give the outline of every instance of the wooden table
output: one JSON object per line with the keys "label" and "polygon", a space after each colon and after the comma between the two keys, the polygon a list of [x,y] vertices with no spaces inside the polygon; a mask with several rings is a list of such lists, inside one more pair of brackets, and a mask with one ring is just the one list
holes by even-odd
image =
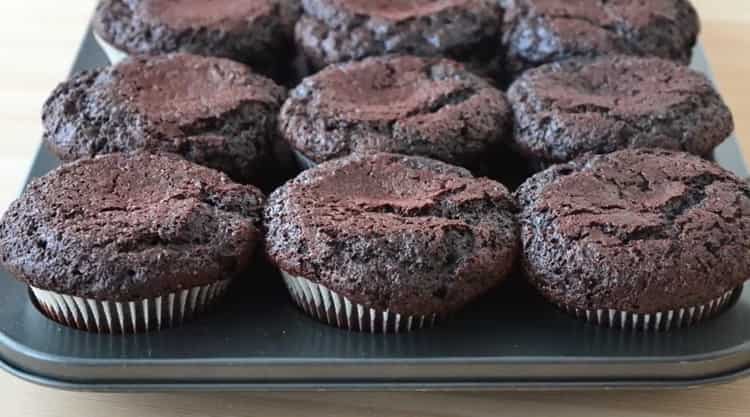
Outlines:
{"label": "wooden table", "polygon": [[[685,391],[522,393],[511,392],[493,393],[272,393],[114,394],[76,393],[57,391],[32,385],[0,372],[0,415],[7,417],[32,416],[108,416],[112,417],[179,416],[202,416],[221,417],[259,415],[266,416],[353,416],[357,415],[434,416],[470,415],[476,416],[516,415],[595,416],[750,416],[750,378],[732,384]],[[0,2],[0,123],[3,135],[0,156],[0,213],[15,197],[29,168],[40,139],[39,108],[49,92],[67,74],[95,0],[49,0],[21,1],[5,0]],[[701,13],[703,21],[703,40],[723,94],[733,110],[745,156],[750,155],[750,0],[693,0]]]}

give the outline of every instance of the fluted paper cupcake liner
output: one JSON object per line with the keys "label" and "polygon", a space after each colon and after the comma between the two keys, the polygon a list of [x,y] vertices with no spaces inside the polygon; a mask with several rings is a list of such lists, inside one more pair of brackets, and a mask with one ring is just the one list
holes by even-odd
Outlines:
{"label": "fluted paper cupcake liner", "polygon": [[97,300],[62,294],[33,287],[31,291],[38,307],[45,315],[58,322],[77,329],[103,333],[129,333],[173,327],[205,311],[215,303],[227,290],[230,280],[225,280],[214,283],[182,290],[157,297],[125,302]]}
{"label": "fluted paper cupcake liner", "polygon": [[414,316],[373,309],[353,302],[347,298],[336,293],[321,285],[304,278],[291,275],[282,271],[282,275],[294,302],[308,314],[328,324],[342,328],[357,331],[375,333],[392,333],[407,332],[418,329],[432,327],[440,317],[436,314]]}
{"label": "fluted paper cupcake liner", "polygon": [[109,60],[112,65],[116,64],[128,57],[128,53],[118,49],[94,33],[94,37],[97,42]]}
{"label": "fluted paper cupcake liner", "polygon": [[590,323],[611,328],[628,329],[647,331],[666,331],[676,328],[687,327],[717,315],[722,312],[735,301],[743,289],[740,287],[726,292],[720,296],[701,305],[647,314],[642,314],[611,309],[586,310],[568,306],[559,306],[566,312]]}
{"label": "fluted paper cupcake liner", "polygon": [[293,153],[294,157],[298,164],[302,169],[309,169],[315,167],[317,164],[298,151],[294,150]]}

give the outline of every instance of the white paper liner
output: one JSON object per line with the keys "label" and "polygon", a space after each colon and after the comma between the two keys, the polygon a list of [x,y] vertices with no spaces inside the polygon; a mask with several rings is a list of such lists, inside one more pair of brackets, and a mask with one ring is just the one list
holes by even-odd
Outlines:
{"label": "white paper liner", "polygon": [[112,65],[116,64],[128,57],[128,53],[127,53],[116,48],[112,45],[103,39],[94,32],[94,37],[97,42],[109,60]]}
{"label": "white paper liner", "polygon": [[294,150],[293,153],[295,159],[299,166],[303,169],[309,169],[315,167],[317,164],[298,151]]}
{"label": "white paper liner", "polygon": [[296,304],[308,314],[331,325],[350,330],[374,333],[390,333],[409,332],[417,329],[433,327],[440,317],[436,314],[415,316],[404,315],[387,311],[376,310],[353,302],[321,285],[304,278],[291,275],[282,271],[282,276],[291,295]]}
{"label": "white paper liner", "polygon": [[158,297],[127,302],[103,301],[62,294],[36,288],[30,287],[39,308],[44,314],[56,321],[71,327],[94,332],[119,334],[132,333],[149,330],[157,330],[175,326],[205,311],[226,293],[230,280],[225,280],[203,286],[194,287]]}
{"label": "white paper liner", "polygon": [[586,310],[568,306],[559,306],[566,312],[590,323],[603,326],[625,330],[629,329],[655,332],[690,326],[704,320],[715,316],[722,312],[734,301],[741,291],[742,287],[740,287],[726,292],[720,296],[702,305],[648,314],[641,314],[611,309]]}

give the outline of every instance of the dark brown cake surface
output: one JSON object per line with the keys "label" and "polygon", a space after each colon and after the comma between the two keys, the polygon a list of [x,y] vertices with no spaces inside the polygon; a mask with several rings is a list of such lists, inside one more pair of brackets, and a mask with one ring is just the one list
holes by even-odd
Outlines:
{"label": "dark brown cake surface", "polygon": [[140,0],[134,10],[135,17],[144,21],[148,21],[158,24],[162,23],[176,29],[185,29],[207,27],[212,27],[230,30],[246,30],[250,22],[259,20],[274,13],[274,9],[279,2],[270,0]]}
{"label": "dark brown cake surface", "polygon": [[229,60],[186,54],[171,54],[157,57],[131,57],[114,66],[80,73],[60,85],[45,103],[43,115],[45,141],[54,153],[64,161],[115,152],[142,150],[177,153],[191,161],[223,171],[239,182],[265,183],[268,169],[275,164],[282,148],[277,131],[277,113],[285,97],[285,90],[269,79],[253,73],[249,67]]}
{"label": "dark brown cake surface", "polygon": [[291,94],[284,106],[280,117],[282,134],[292,147],[313,161],[320,162],[358,152],[389,152],[430,157],[481,172],[481,165],[491,165],[508,142],[511,131],[511,112],[503,93],[482,78],[468,71],[461,64],[443,58],[421,58],[410,56],[387,56],[366,59],[359,62],[334,65],[304,80]]}
{"label": "dark brown cake surface", "polygon": [[285,80],[291,71],[291,61],[294,55],[293,34],[295,24],[301,11],[299,0],[104,0],[99,3],[94,20],[95,33],[116,48],[130,54],[145,54],[154,55],[177,52],[184,52],[202,55],[223,57],[246,63],[262,73],[278,80]]}
{"label": "dark brown cake surface", "polygon": [[108,155],[67,164],[32,182],[20,198],[12,204],[0,223],[0,261],[18,278],[35,287],[64,294],[109,301],[126,301],[163,295],[167,293],[237,277],[248,268],[261,235],[260,218],[264,197],[255,187],[237,184],[218,172],[186,161],[174,156],[135,153]]}
{"label": "dark brown cake surface", "polygon": [[422,0],[416,1],[394,0],[303,0],[304,14],[297,24],[296,31],[297,41],[313,68],[322,68],[328,64],[360,59],[371,56],[399,53],[423,56],[444,56],[472,64],[476,69],[491,73],[493,62],[498,56],[502,10],[497,0]]}
{"label": "dark brown cake surface", "polygon": [[269,257],[282,271],[311,280],[357,303],[382,311],[386,310],[407,315],[444,314],[454,311],[498,284],[511,269],[518,250],[518,232],[512,213],[514,205],[505,187],[493,181],[475,178],[466,170],[429,159],[391,154],[357,155],[325,163],[305,172],[273,193],[266,206],[264,220],[267,229],[266,250]]}
{"label": "dark brown cake surface", "polygon": [[645,1],[623,0],[502,0],[505,6],[503,44],[507,69],[514,76],[528,68],[573,57],[591,57],[617,53],[642,56],[655,56],[677,61],[685,64],[689,63],[699,31],[699,20],[696,12],[688,0],[653,0]]}
{"label": "dark brown cake surface", "polygon": [[312,10],[314,14],[321,17],[325,16],[327,7],[342,10],[352,14],[365,15],[390,21],[396,22],[425,16],[429,16],[447,9],[470,6],[474,0],[356,0],[323,0],[314,5],[314,0],[308,3],[308,10]]}
{"label": "dark brown cake surface", "polygon": [[701,305],[741,285],[748,278],[750,269],[750,187],[742,180],[709,161],[684,153],[661,150],[621,150],[611,154],[591,157],[553,166],[529,179],[516,193],[519,204],[524,268],[531,282],[546,298],[559,305],[583,309],[611,309],[639,313],[654,313]]}
{"label": "dark brown cake surface", "polygon": [[515,81],[507,93],[514,112],[514,142],[519,151],[531,159],[547,163],[568,161],[587,152],[606,153],[625,148],[653,147],[685,151],[702,156],[709,156],[715,147],[726,139],[734,129],[732,114],[707,77],[699,72],[663,59],[622,56],[611,56],[592,60],[580,59],[545,65],[528,71]]}

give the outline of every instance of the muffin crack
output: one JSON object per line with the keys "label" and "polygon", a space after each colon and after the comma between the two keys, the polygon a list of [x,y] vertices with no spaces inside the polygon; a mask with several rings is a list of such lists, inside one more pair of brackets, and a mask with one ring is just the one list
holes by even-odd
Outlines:
{"label": "muffin crack", "polygon": [[212,242],[211,238],[205,237],[189,239],[185,237],[175,236],[164,236],[157,230],[151,230],[127,240],[122,241],[116,240],[109,243],[113,246],[113,250],[118,253],[132,253],[145,252],[153,249],[170,250],[179,250],[185,247],[189,247],[204,246]]}
{"label": "muffin crack", "polygon": [[687,192],[679,196],[675,197],[662,206],[661,210],[666,219],[673,221],[680,217],[687,211],[698,206],[707,198],[706,189],[720,179],[718,176],[707,173],[688,179],[688,185],[690,188]]}
{"label": "muffin crack", "polygon": [[[417,114],[436,113],[446,107],[459,105],[472,98],[477,94],[477,90],[471,86],[464,86],[442,95],[432,102],[429,102],[421,112]],[[413,117],[415,114],[407,114],[407,117]]]}
{"label": "muffin crack", "polygon": [[[645,207],[641,205],[632,209],[626,208],[627,204],[596,205],[590,208],[573,208],[569,205],[560,206],[569,209],[559,213],[548,213],[545,217],[547,227],[553,227],[556,218],[579,218],[590,215],[596,216],[587,224],[607,236],[616,238],[622,244],[640,240],[661,240],[673,238],[679,235],[687,224],[691,223],[690,219],[682,220],[685,213],[701,205],[707,197],[706,189],[723,178],[709,173],[704,173],[687,179],[680,179],[681,182],[686,182],[689,188],[686,192],[674,197],[657,207]],[[641,215],[658,214],[660,220],[659,224],[643,225],[634,225],[632,230],[625,230],[620,226],[598,220],[604,217],[627,212],[633,210]],[[623,185],[611,178],[601,176],[592,172],[591,174],[599,181],[616,187],[619,197],[623,202],[628,200],[622,189]],[[585,233],[576,240],[592,237],[590,233]],[[642,189],[638,184],[629,184]]]}

